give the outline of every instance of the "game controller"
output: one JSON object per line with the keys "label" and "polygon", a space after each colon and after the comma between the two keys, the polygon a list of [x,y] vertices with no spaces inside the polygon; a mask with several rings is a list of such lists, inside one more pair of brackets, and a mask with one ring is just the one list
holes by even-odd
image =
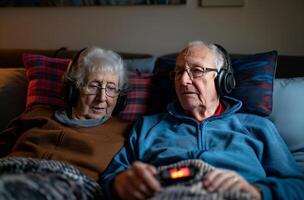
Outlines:
{"label": "game controller", "polygon": [[165,186],[183,182],[186,182],[194,178],[197,171],[197,169],[193,167],[182,167],[178,168],[170,168],[163,170],[159,172],[158,177],[161,183],[161,184]]}

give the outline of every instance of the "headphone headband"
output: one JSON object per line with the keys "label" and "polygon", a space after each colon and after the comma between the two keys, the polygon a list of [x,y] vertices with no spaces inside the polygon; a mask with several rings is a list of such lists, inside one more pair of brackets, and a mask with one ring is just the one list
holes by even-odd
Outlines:
{"label": "headphone headband", "polygon": [[224,62],[224,66],[228,71],[232,71],[233,70],[231,66],[231,61],[230,56],[226,49],[222,46],[218,44],[214,44],[219,50],[223,57]]}
{"label": "headphone headband", "polygon": [[79,58],[81,53],[85,51],[87,48],[86,46],[85,48],[84,48],[80,50],[74,55],[67,68],[66,73],[67,75],[71,73],[72,69],[74,66],[75,65],[77,65]]}

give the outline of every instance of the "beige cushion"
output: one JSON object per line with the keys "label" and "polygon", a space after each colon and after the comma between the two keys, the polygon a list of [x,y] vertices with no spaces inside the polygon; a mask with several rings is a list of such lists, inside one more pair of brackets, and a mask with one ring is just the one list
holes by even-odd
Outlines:
{"label": "beige cushion", "polygon": [[25,68],[0,68],[0,131],[4,129],[11,120],[23,112],[25,108],[27,88],[28,83],[27,79],[25,75]]}

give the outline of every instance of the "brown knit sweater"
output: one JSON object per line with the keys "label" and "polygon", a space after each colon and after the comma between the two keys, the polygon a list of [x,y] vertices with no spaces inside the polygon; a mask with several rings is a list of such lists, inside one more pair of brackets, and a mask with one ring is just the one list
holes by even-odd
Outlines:
{"label": "brown knit sweater", "polygon": [[97,180],[99,173],[103,172],[113,157],[119,150],[122,146],[124,141],[124,136],[129,132],[131,124],[120,120],[114,117],[103,124],[95,127],[87,128],[77,128],[65,126],[54,120],[53,115],[53,110],[47,107],[38,106],[28,112],[23,114],[14,121],[11,126],[0,134],[0,156],[14,156],[31,157],[45,159],[51,159],[63,161],[73,165],[87,175]]}

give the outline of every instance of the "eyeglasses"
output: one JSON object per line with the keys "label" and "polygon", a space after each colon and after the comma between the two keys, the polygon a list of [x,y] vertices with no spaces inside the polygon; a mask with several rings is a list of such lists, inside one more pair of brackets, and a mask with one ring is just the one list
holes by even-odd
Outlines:
{"label": "eyeglasses", "polygon": [[175,71],[170,72],[170,77],[173,79],[177,80],[181,78],[185,71],[186,71],[191,80],[194,80],[192,79],[197,78],[202,76],[206,73],[213,71],[218,73],[218,70],[213,68],[197,67],[189,67],[191,68],[177,69],[173,70]]}
{"label": "eyeglasses", "polygon": [[100,82],[94,81],[84,86],[84,88],[86,92],[86,94],[91,95],[101,94],[101,90],[105,89],[105,92],[107,96],[111,97],[115,97],[120,91],[121,90],[117,89],[115,85],[111,83],[107,83],[105,87],[102,87]]}

